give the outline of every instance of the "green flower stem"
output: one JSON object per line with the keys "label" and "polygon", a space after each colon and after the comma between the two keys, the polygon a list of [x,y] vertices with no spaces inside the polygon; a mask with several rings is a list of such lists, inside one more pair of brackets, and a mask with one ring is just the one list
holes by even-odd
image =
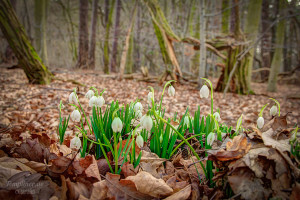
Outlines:
{"label": "green flower stem", "polygon": [[[79,127],[75,125],[76,128],[82,133],[83,137],[84,137],[89,141],[92,143],[100,145],[102,143],[98,142],[98,144],[96,141],[89,139],[85,133],[84,134],[84,130],[83,132]],[[108,145],[102,144],[103,145],[107,147],[110,147]]]}
{"label": "green flower stem", "polygon": [[200,78],[206,81],[210,86],[211,90],[211,115],[215,114],[213,112],[213,88],[212,84],[210,80],[205,78]]}
{"label": "green flower stem", "polygon": [[117,141],[117,137],[115,132],[114,134],[114,144],[115,158],[114,156],[115,164],[115,172],[117,175],[118,169],[118,156]]}
{"label": "green flower stem", "polygon": [[[184,137],[177,131],[175,127],[174,127],[168,122],[158,115],[155,111],[154,106],[153,107],[153,113],[154,115],[165,123],[169,125],[174,131],[184,142],[184,143],[188,145],[191,150],[198,160],[201,160],[197,153],[196,153],[194,149]],[[206,177],[207,177],[207,173],[205,167],[201,161],[200,164],[204,172]]]}
{"label": "green flower stem", "polygon": [[[181,143],[176,146],[172,152],[171,151],[170,157],[176,152],[179,147],[185,143],[183,140]],[[197,134],[190,137],[186,139],[187,141],[195,137],[200,136],[205,133],[199,133],[201,134]]]}
{"label": "green flower stem", "polygon": [[86,122],[88,125],[90,132],[91,135],[92,131],[92,130],[88,121],[85,113],[80,103],[77,95],[75,89],[74,91],[76,98],[81,110],[84,115]]}
{"label": "green flower stem", "polygon": [[[161,96],[160,106],[159,109],[160,114],[161,112],[162,102],[164,93],[166,88],[171,82],[176,82],[173,80],[168,81],[165,85]],[[154,96],[154,91],[152,91],[153,93]]]}
{"label": "green flower stem", "polygon": [[264,109],[268,106],[269,103],[265,104],[261,109],[259,115],[259,117],[262,117]]}
{"label": "green flower stem", "polygon": [[100,145],[100,147],[103,153],[106,160],[111,171],[112,173],[113,171],[113,170],[110,163],[108,158],[102,145],[104,145],[100,142],[100,138],[98,141]]}

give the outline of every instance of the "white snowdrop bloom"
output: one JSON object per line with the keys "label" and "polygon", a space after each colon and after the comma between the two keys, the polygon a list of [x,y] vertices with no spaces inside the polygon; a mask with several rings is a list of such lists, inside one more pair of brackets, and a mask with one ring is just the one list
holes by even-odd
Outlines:
{"label": "white snowdrop bloom", "polygon": [[144,141],[142,136],[140,135],[139,134],[136,138],[136,143],[139,148],[143,147],[144,145]]}
{"label": "white snowdrop bloom", "polygon": [[96,98],[95,103],[94,103],[96,107],[102,107],[105,103],[105,101],[103,97],[101,96],[100,96]]}
{"label": "white snowdrop bloom", "polygon": [[277,111],[277,106],[275,105],[273,105],[270,110],[270,114],[271,116],[275,116],[276,115],[278,110]]}
{"label": "white snowdrop bloom", "polygon": [[184,121],[184,125],[188,125],[186,126],[189,127],[189,117],[187,116],[185,116]]}
{"label": "white snowdrop bloom", "polygon": [[76,99],[76,95],[73,91],[69,96],[69,103],[71,103],[78,104],[77,97]]}
{"label": "white snowdrop bloom", "polygon": [[89,103],[90,108],[91,107],[95,106],[95,105],[97,98],[98,97],[94,96],[90,98]]}
{"label": "white snowdrop bloom", "polygon": [[149,92],[148,95],[148,102],[151,106],[152,104],[152,100],[151,99],[155,100],[154,99],[154,96],[152,92]]}
{"label": "white snowdrop bloom", "polygon": [[143,109],[143,107],[141,103],[139,102],[137,102],[134,106],[134,108],[135,112],[140,111],[144,110]]}
{"label": "white snowdrop bloom", "polygon": [[219,122],[221,121],[220,114],[217,112],[216,111],[213,115],[215,119]]}
{"label": "white snowdrop bloom", "polygon": [[123,125],[121,119],[118,117],[114,118],[114,119],[111,126],[112,126],[113,132],[118,133],[116,132],[121,132],[123,127]]}
{"label": "white snowdrop bloom", "polygon": [[73,149],[78,149],[76,150],[80,149],[81,145],[81,141],[79,137],[77,136],[73,138],[70,142],[70,148]]}
{"label": "white snowdrop bloom", "polygon": [[71,114],[71,116],[70,116],[72,120],[72,121],[79,122],[80,122],[81,116],[80,112],[78,110],[74,110]]}
{"label": "white snowdrop bloom", "polygon": [[200,98],[208,98],[209,94],[209,90],[207,86],[205,85],[204,84],[200,90]]}
{"label": "white snowdrop bloom", "polygon": [[142,113],[139,109],[138,111],[135,111],[135,116],[137,119],[141,119],[142,117]]}
{"label": "white snowdrop bloom", "polygon": [[169,96],[173,97],[174,95],[175,97],[175,89],[171,84],[168,89],[168,92]]}
{"label": "white snowdrop bloom", "polygon": [[257,126],[260,130],[264,125],[264,118],[263,117],[259,117],[257,120]]}
{"label": "white snowdrop bloom", "polygon": [[89,90],[86,94],[85,97],[89,99],[91,99],[94,95],[94,91],[93,90]]}
{"label": "white snowdrop bloom", "polygon": [[152,128],[153,124],[152,118],[150,116],[146,115],[144,115],[141,119],[141,126],[145,129],[150,132]]}
{"label": "white snowdrop bloom", "polygon": [[207,143],[210,147],[212,145],[215,139],[215,133],[211,132],[207,137]]}

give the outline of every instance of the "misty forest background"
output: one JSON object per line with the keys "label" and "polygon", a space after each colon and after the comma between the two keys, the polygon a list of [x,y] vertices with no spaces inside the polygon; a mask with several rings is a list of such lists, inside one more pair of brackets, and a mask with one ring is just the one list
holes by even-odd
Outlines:
{"label": "misty forest background", "polygon": [[[199,77],[211,77],[218,78],[217,91],[228,90],[242,94],[247,94],[252,92],[250,81],[266,82],[268,91],[276,91],[276,83],[278,79],[290,83],[299,83],[300,49],[300,33],[299,14],[300,2],[296,0],[218,0],[208,1],[186,0],[137,1],[131,0],[93,0],[89,1],[65,0],[10,0],[11,5],[29,40],[44,63],[50,70],[59,69],[95,69],[108,74],[113,73],[123,74],[142,73],[145,78],[151,75],[163,82],[170,74],[172,79],[181,79],[201,83]],[[14,48],[10,48],[7,42],[7,38],[1,32],[0,62],[12,65],[16,64],[19,55],[14,56]],[[33,82],[28,74],[35,70],[25,70],[29,81]]]}

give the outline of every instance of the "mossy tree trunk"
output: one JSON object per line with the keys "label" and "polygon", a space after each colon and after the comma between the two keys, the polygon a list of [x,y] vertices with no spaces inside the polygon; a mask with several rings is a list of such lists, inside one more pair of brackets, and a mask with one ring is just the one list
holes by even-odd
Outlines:
{"label": "mossy tree trunk", "polygon": [[93,0],[92,9],[92,17],[91,32],[89,48],[89,54],[88,52],[89,60],[89,68],[91,69],[95,69],[95,58],[96,40],[96,32],[98,17],[98,11],[97,13],[98,7],[98,1],[100,0]]}
{"label": "mossy tree trunk", "polygon": [[202,0],[200,3],[200,41],[200,61],[198,77],[198,84],[199,88],[201,86],[203,81],[201,78],[204,78],[206,75],[206,26],[205,7],[205,0]]}
{"label": "mossy tree trunk", "polygon": [[[255,42],[259,29],[261,14],[262,0],[256,0],[254,1],[249,1],[247,19],[245,28],[245,32],[247,36],[247,39],[251,41],[251,43]],[[252,66],[253,68],[254,53],[256,48],[254,47],[249,51],[248,62],[250,62],[246,65],[248,65],[247,80],[247,85],[249,86],[249,90],[251,90]]]}
{"label": "mossy tree trunk", "polygon": [[230,13],[231,9],[229,9],[229,4],[230,0],[222,0],[222,11],[223,9],[222,16],[222,31],[224,34],[228,34],[229,32],[229,23]]}
{"label": "mossy tree trunk", "polygon": [[76,68],[87,68],[88,66],[88,59],[89,43],[88,24],[88,4],[89,2],[85,0],[80,0],[79,17],[79,39],[78,54],[78,58],[76,66]]}
{"label": "mossy tree trunk", "polygon": [[[282,64],[283,54],[283,49],[280,47],[282,47],[284,43],[285,25],[285,20],[281,20],[277,25],[276,30],[276,46],[278,46],[275,50],[274,57],[273,55],[270,73],[268,81],[268,85],[267,90],[271,92],[276,92],[277,90],[277,76],[279,72],[280,68]],[[279,3],[280,15],[281,17],[285,8],[285,4],[284,0],[280,0]]]}
{"label": "mossy tree trunk", "polygon": [[34,20],[35,22],[34,27],[35,33],[34,38],[35,48],[38,53],[42,59],[44,63],[47,63],[47,48],[46,35],[47,15],[48,0],[35,0],[34,5]]}
{"label": "mossy tree trunk", "polygon": [[7,40],[13,51],[18,59],[19,64],[23,69],[30,83],[37,84],[49,84],[53,75],[51,73],[43,63],[35,50],[32,46],[27,36],[23,27],[18,20],[9,0],[0,0],[0,27],[4,36]]}
{"label": "mossy tree trunk", "polygon": [[[105,39],[104,44],[103,53],[104,71],[104,73],[108,74],[110,70],[109,67],[109,44],[110,28],[112,24],[112,18],[114,9],[115,1],[116,0],[112,0],[110,6],[110,8],[109,9],[107,4],[106,6],[107,6],[106,9],[107,7],[106,11],[109,12],[104,15],[107,16],[106,27]],[[105,2],[108,4],[110,2]]]}
{"label": "mossy tree trunk", "polygon": [[115,25],[113,46],[112,47],[111,61],[110,66],[110,71],[112,72],[116,72],[117,59],[118,51],[118,41],[120,29],[120,25],[121,7],[121,0],[117,0],[116,7]]}

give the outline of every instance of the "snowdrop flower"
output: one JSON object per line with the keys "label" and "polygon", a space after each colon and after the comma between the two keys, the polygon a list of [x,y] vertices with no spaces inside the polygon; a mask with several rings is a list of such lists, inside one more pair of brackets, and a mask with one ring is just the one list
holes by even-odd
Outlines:
{"label": "snowdrop flower", "polygon": [[184,121],[184,125],[188,125],[186,126],[189,127],[189,117],[187,116],[185,116]]}
{"label": "snowdrop flower", "polygon": [[105,101],[103,97],[101,96],[98,97],[94,96],[89,100],[89,106],[91,107],[95,106],[98,107],[102,107],[105,103]]}
{"label": "snowdrop flower", "polygon": [[139,148],[143,147],[144,145],[144,141],[142,136],[140,135],[139,134],[136,138],[136,143]]}
{"label": "snowdrop flower", "polygon": [[118,133],[116,132],[121,132],[123,127],[121,119],[118,117],[114,118],[114,119],[111,126],[112,126],[113,132]]}
{"label": "snowdrop flower", "polygon": [[148,102],[151,106],[152,104],[152,100],[151,99],[155,100],[154,99],[154,96],[152,92],[149,92],[148,95]]}
{"label": "snowdrop flower", "polygon": [[77,136],[73,138],[70,142],[70,148],[73,149],[78,149],[76,150],[80,149],[81,145],[81,141],[79,137]]}
{"label": "snowdrop flower", "polygon": [[277,106],[275,105],[273,105],[270,110],[270,114],[271,116],[275,116],[276,115],[278,110],[277,111]]}
{"label": "snowdrop flower", "polygon": [[208,98],[209,94],[209,90],[207,86],[205,85],[204,84],[200,90],[200,98]]}
{"label": "snowdrop flower", "polygon": [[73,91],[69,96],[69,103],[71,103],[78,104],[77,97],[76,99],[76,95]]}
{"label": "snowdrop flower", "polygon": [[85,97],[89,99],[91,99],[94,95],[94,91],[93,90],[89,90],[86,94]]}
{"label": "snowdrop flower", "polygon": [[95,106],[95,101],[96,103],[97,98],[98,97],[94,96],[90,98],[89,103],[90,108],[91,107]]}
{"label": "snowdrop flower", "polygon": [[72,121],[79,122],[80,122],[81,116],[80,112],[78,110],[74,110],[71,114],[71,116],[70,116],[72,120]]}
{"label": "snowdrop flower", "polygon": [[215,139],[215,133],[211,132],[207,137],[207,145],[211,146],[213,143]]}
{"label": "snowdrop flower", "polygon": [[142,111],[143,109],[143,107],[141,103],[139,102],[137,102],[134,107],[135,112]]}
{"label": "snowdrop flower", "polygon": [[217,112],[216,111],[213,115],[215,119],[219,122],[221,121],[220,114]]}
{"label": "snowdrop flower", "polygon": [[142,112],[139,110],[135,112],[135,116],[137,119],[141,119],[142,117]]}
{"label": "snowdrop flower", "polygon": [[145,115],[141,118],[140,123],[141,121],[141,126],[148,131],[151,131],[153,124],[152,118],[150,116],[146,115]]}
{"label": "snowdrop flower", "polygon": [[263,117],[259,117],[257,120],[257,126],[260,130],[264,125],[264,118]]}
{"label": "snowdrop flower", "polygon": [[175,89],[171,84],[168,89],[168,92],[169,96],[173,96],[171,97],[175,96]]}

